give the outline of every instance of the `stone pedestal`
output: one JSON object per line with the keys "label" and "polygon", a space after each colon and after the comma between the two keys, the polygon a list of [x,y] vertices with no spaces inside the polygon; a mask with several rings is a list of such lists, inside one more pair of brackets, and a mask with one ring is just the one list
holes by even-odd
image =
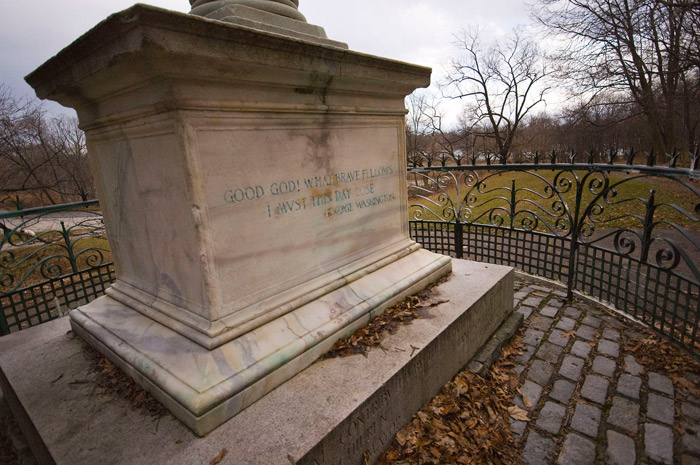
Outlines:
{"label": "stone pedestal", "polygon": [[76,109],[87,141],[118,278],[105,297],[70,313],[73,329],[147,388],[197,434],[204,435],[307,366],[336,342],[390,305],[451,271],[451,259],[422,250],[408,237],[404,129],[404,97],[417,87],[429,85],[430,69],[351,52],[326,44],[138,5],[107,19],[26,78],[41,98],[49,98]]}

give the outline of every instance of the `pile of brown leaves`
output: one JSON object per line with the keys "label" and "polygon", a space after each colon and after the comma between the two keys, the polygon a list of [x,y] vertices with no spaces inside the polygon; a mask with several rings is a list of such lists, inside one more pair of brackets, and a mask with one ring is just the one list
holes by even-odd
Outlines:
{"label": "pile of brown leaves", "polygon": [[446,302],[435,298],[434,291],[435,287],[445,281],[445,277],[422,291],[385,310],[381,315],[371,320],[369,324],[359,329],[349,337],[338,341],[335,345],[323,358],[343,357],[358,354],[366,355],[369,350],[380,346],[385,334],[394,334],[399,326],[409,324],[414,320],[421,317],[421,312]]}
{"label": "pile of brown leaves", "polygon": [[133,408],[151,416],[155,419],[159,419],[164,416],[169,414],[168,410],[116,366],[101,354],[86,344],[84,346],[84,352],[89,359],[95,375],[92,381],[96,387],[102,391],[102,394],[109,395],[128,400]]}
{"label": "pile of brown leaves", "polygon": [[511,369],[514,355],[522,352],[519,347],[521,341],[517,338],[503,350],[499,359],[484,377],[465,371],[460,373],[428,404],[406,425],[398,432],[392,445],[379,459],[378,465],[441,464],[506,464],[510,465],[522,463],[520,448],[511,435],[509,416],[524,415],[527,420],[527,412],[517,408],[518,412],[511,411],[513,397],[518,388],[518,379]]}
{"label": "pile of brown leaves", "polygon": [[625,352],[632,354],[638,362],[647,368],[657,372],[666,374],[680,390],[700,398],[700,386],[687,379],[686,373],[694,373],[700,376],[700,363],[686,352],[673,344],[667,339],[649,330],[645,330],[643,339],[625,338],[622,343]]}

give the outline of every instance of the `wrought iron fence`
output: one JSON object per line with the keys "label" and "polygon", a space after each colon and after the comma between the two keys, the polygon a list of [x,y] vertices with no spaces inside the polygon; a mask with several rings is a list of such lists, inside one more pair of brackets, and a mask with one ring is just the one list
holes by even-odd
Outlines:
{"label": "wrought iron fence", "polygon": [[411,168],[409,174],[410,231],[413,238],[427,249],[457,257],[513,266],[531,274],[559,281],[566,285],[570,297],[578,291],[611,304],[616,308],[648,324],[700,355],[699,310],[700,280],[700,191],[695,180],[700,179],[697,154],[687,156],[688,168],[678,167],[679,154],[669,155],[667,166],[658,166],[659,160],[652,154],[643,154],[645,165],[634,164],[641,154],[605,154],[603,163],[596,162],[604,157],[599,154],[548,156],[545,162],[535,153],[527,164],[508,164],[506,159],[495,157],[482,165]]}
{"label": "wrought iron fence", "polygon": [[0,213],[0,231],[2,235],[0,245],[0,334],[7,334],[56,318],[69,308],[86,303],[101,295],[114,279],[114,271],[101,213],[97,201],[84,202]]}
{"label": "wrought iron fence", "polygon": [[[527,164],[508,164],[506,159],[495,157],[471,160],[471,166],[414,167],[409,170],[410,235],[427,249],[457,257],[513,266],[531,274],[563,282],[571,295],[576,290],[606,302],[653,327],[700,355],[700,276],[700,192],[697,154],[686,156],[687,168],[679,167],[679,154],[669,155],[667,166],[657,166],[660,160],[652,154],[586,154],[582,157],[553,154],[543,158],[534,153]],[[0,213],[0,332],[6,334],[58,317],[64,309],[83,304],[103,294],[115,277],[97,200],[60,206]],[[645,164],[634,164],[641,155]]]}

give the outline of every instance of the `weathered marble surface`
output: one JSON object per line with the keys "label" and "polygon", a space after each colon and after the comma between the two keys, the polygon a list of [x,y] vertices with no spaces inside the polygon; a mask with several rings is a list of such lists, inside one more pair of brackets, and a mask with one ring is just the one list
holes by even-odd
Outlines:
{"label": "weathered marble surface", "polygon": [[451,270],[450,258],[419,250],[265,324],[213,350],[205,348],[109,297],[98,300],[71,312],[73,328],[151,391],[181,420],[198,434],[206,434],[303,369],[328,350],[341,337],[368,322],[370,317]]}
{"label": "weathered marble surface", "polygon": [[398,120],[366,116],[360,121],[345,117],[290,119],[271,114],[265,117],[190,114],[181,119],[189,135],[183,143],[172,120],[100,132],[88,142],[96,155],[94,162],[101,177],[100,192],[112,248],[117,260],[118,282],[107,292],[110,296],[145,313],[210,349],[372,270],[367,266],[385,264],[417,248],[406,232],[407,204],[403,162],[403,130]]}
{"label": "weathered marble surface", "polygon": [[371,264],[383,264],[416,248],[408,238],[405,187],[404,96],[419,86],[429,84],[430,69],[315,45],[150,7],[137,6],[109,18],[26,78],[40,95],[76,109],[86,135],[118,274],[112,296],[210,349],[340,286]]}
{"label": "weathered marble surface", "polygon": [[[404,97],[417,87],[430,84],[430,69],[347,51],[322,43],[138,5],[108,18],[26,78],[40,95],[76,109],[86,137],[118,277],[106,296],[70,313],[74,329],[163,401],[184,422],[199,434],[207,433],[310,364],[340,338],[397,300],[450,272],[450,258],[421,250],[408,236],[404,113]],[[231,8],[248,8],[256,2],[239,2]]]}
{"label": "weathered marble surface", "polygon": [[299,4],[298,0],[204,0],[189,0],[192,7],[190,14],[194,14],[204,16],[216,10],[228,5],[244,5],[248,7],[305,22],[306,18],[298,11]]}
{"label": "weathered marble surface", "polygon": [[320,26],[309,24],[304,16],[298,9],[298,1],[294,0],[189,0],[192,7],[191,14],[278,34],[345,49],[349,48],[347,44],[328,39],[325,30]]}

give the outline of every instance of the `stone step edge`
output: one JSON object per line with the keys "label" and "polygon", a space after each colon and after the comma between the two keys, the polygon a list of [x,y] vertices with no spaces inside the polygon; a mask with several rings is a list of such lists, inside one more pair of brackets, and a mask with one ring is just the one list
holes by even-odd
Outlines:
{"label": "stone step edge", "polygon": [[523,314],[514,311],[501,325],[494,333],[490,339],[479,349],[477,353],[467,366],[468,371],[483,377],[499,356],[504,345],[509,342],[518,330],[523,326],[524,320]]}

